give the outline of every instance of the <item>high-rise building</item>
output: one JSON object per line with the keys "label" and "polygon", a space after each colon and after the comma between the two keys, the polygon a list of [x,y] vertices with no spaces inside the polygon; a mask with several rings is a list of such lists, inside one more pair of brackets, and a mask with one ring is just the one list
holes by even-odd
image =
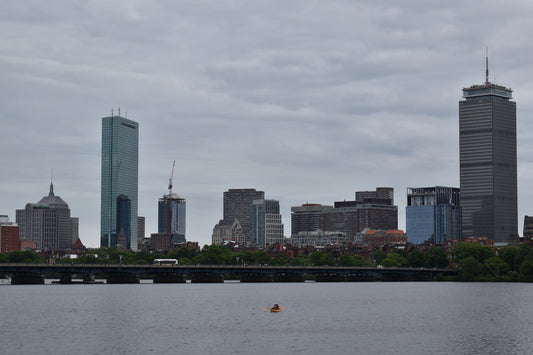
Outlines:
{"label": "high-rise building", "polygon": [[137,226],[138,224],[137,231],[137,235],[138,233],[137,240],[138,238],[138,243],[144,239],[145,237],[145,217],[143,216],[138,216],[138,221]]}
{"label": "high-rise building", "polygon": [[20,240],[29,240],[33,241],[38,249],[59,249],[64,250],[69,249],[72,245],[72,234],[70,211],[68,204],[58,196],[54,195],[53,185],[51,182],[49,195],[44,197],[37,203],[27,203],[25,209],[16,210],[16,221],[19,226],[19,232]]}
{"label": "high-rise building", "polygon": [[120,116],[114,115],[102,118],[102,152],[101,175],[101,247],[117,246],[117,237],[121,234],[121,240],[125,239],[126,245],[120,247],[137,251],[138,177],[138,161],[139,127],[138,123]]}
{"label": "high-rise building", "polygon": [[71,241],[71,245],[73,245],[79,238],[79,218],[77,217],[71,217],[70,220],[70,229]]}
{"label": "high-rise building", "polygon": [[186,200],[173,193],[169,193],[160,198],[158,204],[158,234],[170,235],[173,244],[186,243]]}
{"label": "high-rise building", "polygon": [[533,216],[527,216],[527,214],[524,218],[523,229],[523,237],[533,237]]}
{"label": "high-rise building", "polygon": [[438,244],[446,244],[446,240],[461,239],[461,209],[459,204],[460,192],[459,188],[436,186],[438,187],[408,188],[407,192],[406,223],[406,230],[409,242],[415,244],[421,244],[428,240]]}
{"label": "high-rise building", "polygon": [[259,200],[254,200],[252,208],[252,244],[257,246],[260,248],[265,249],[267,244],[269,245],[273,245],[277,243],[283,243],[284,236],[283,235],[283,226],[280,212],[279,201],[261,199]]}
{"label": "high-rise building", "polygon": [[233,218],[237,219],[242,229],[246,242],[251,244],[251,233],[252,229],[251,224],[253,200],[257,200],[264,199],[264,191],[256,191],[256,189],[230,189],[224,192],[223,197],[223,220],[230,220]]}
{"label": "high-rise building", "polygon": [[516,136],[516,103],[512,101],[512,90],[489,82],[487,66],[485,83],[462,89],[464,100],[459,102],[460,179],[463,238],[476,237],[486,237],[500,245],[507,244],[508,236],[517,234],[517,159]]}

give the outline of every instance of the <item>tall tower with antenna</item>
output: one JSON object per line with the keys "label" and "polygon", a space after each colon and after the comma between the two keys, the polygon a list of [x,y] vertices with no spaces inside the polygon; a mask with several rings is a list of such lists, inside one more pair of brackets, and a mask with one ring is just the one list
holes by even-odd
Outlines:
{"label": "tall tower with antenna", "polygon": [[464,100],[459,102],[460,186],[460,202],[462,209],[462,238],[475,237],[486,237],[494,241],[496,245],[506,245],[510,236],[516,236],[518,231],[517,198],[517,155],[516,132],[516,103],[512,101],[512,89],[489,82],[488,51],[486,53],[485,84],[475,85],[462,89]]}

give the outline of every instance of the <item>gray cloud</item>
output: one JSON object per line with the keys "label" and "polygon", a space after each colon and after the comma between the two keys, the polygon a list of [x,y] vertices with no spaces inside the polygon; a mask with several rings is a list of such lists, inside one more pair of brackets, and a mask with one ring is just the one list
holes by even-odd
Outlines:
{"label": "gray cloud", "polygon": [[0,171],[0,214],[8,214],[13,221],[15,210],[46,195],[52,168],[56,193],[68,202],[74,216],[79,216],[82,242],[97,247],[99,239],[101,117],[109,115],[112,107],[140,123],[140,158],[139,215],[146,215],[147,233],[156,231],[157,199],[166,191],[172,160],[177,162],[174,190],[187,198],[188,238],[209,244],[212,228],[222,216],[222,193],[229,188],[252,187],[264,190],[268,198],[280,199],[287,235],[290,231],[290,207],[307,202],[331,204],[336,200],[354,199],[354,191],[384,186],[394,186],[400,211],[399,226],[404,229],[405,192],[408,186],[459,185],[458,160],[458,105],[462,87],[483,82],[485,45],[490,47],[491,80],[513,88],[518,110],[519,217],[529,213],[533,165],[530,155],[533,128],[528,118],[533,113],[533,68],[529,65],[533,49],[527,35],[533,30],[529,15],[533,9],[529,1],[484,2],[484,6],[466,2],[374,1],[290,1],[217,2],[199,1],[89,1],[82,3],[55,1],[44,5],[38,2],[0,4],[0,108],[2,167]]}

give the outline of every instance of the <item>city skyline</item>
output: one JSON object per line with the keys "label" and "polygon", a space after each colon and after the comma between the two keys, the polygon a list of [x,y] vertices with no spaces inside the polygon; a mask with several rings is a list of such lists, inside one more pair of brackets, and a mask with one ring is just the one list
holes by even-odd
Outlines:
{"label": "city skyline", "polygon": [[477,4],[460,2],[402,4],[337,1],[328,4],[271,2],[267,3],[165,4],[156,1],[148,3],[74,4],[53,3],[28,13],[24,5],[8,3],[0,5],[2,20],[0,121],[4,134],[1,140],[0,213],[15,221],[15,210],[47,191],[49,170],[54,168],[54,184],[79,220],[80,239],[89,247],[100,246],[100,190],[101,118],[120,108],[123,115],[140,123],[139,152],[139,216],[146,216],[146,236],[157,231],[157,200],[166,190],[171,162],[176,159],[175,192],[187,199],[187,240],[210,244],[213,226],[221,219],[223,208],[222,192],[232,188],[254,188],[279,201],[284,226],[290,225],[290,207],[309,203],[332,205],[334,201],[353,200],[353,192],[387,185],[395,189],[399,228],[404,230],[407,186],[459,186],[458,106],[462,88],[484,81],[485,47],[489,47],[491,82],[511,87],[517,107],[518,157],[518,231],[522,231],[523,216],[533,214],[529,201],[533,201],[533,159],[528,156],[533,147],[533,94],[531,57],[533,46],[523,35],[533,29],[529,16],[533,9],[532,3],[516,1],[506,6],[488,0],[482,8]]}

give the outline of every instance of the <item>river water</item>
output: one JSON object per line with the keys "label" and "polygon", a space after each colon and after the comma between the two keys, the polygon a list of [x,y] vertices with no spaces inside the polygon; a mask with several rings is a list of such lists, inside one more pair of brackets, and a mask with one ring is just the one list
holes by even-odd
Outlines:
{"label": "river water", "polygon": [[[507,283],[399,282],[343,283],[250,283],[227,282],[223,284],[190,284],[88,285],[0,285],[1,354],[294,354],[533,354],[533,284]],[[277,303],[286,310],[273,314],[263,308]]]}

